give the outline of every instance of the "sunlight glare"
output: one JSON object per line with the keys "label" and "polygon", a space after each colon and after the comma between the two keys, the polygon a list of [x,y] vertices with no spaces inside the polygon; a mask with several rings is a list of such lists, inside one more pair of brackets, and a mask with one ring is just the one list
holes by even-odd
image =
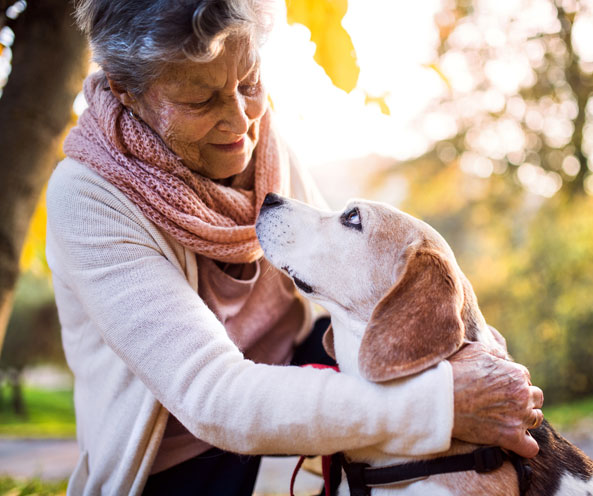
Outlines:
{"label": "sunlight glare", "polygon": [[593,15],[582,15],[577,18],[572,29],[572,41],[576,52],[584,62],[593,62]]}
{"label": "sunlight glare", "polygon": [[[357,87],[349,94],[335,88],[322,68],[313,61],[314,47],[308,29],[300,25],[288,25],[284,22],[278,22],[269,42],[263,47],[262,68],[282,132],[305,165],[312,166],[363,156],[373,153],[397,158],[403,160],[423,153],[431,143],[414,122],[433,100],[444,95],[447,90],[444,82],[435,71],[425,66],[433,60],[438,41],[433,18],[441,3],[436,0],[421,3],[402,3],[382,0],[370,10],[365,0],[350,0],[348,11],[343,21],[352,39],[361,71]],[[365,95],[376,96],[383,95],[392,115],[388,116],[381,113],[376,105],[365,105]],[[430,128],[440,136],[451,132],[453,124],[449,121],[446,132]]]}

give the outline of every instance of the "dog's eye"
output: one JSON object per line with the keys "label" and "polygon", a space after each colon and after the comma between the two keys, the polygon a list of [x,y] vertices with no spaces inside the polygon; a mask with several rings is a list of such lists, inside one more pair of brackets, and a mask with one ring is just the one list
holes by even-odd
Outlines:
{"label": "dog's eye", "polygon": [[361,223],[360,219],[360,215],[357,209],[353,209],[347,214],[346,219],[350,224],[359,224]]}
{"label": "dog's eye", "polygon": [[354,228],[358,230],[362,230],[362,226],[360,213],[357,208],[352,208],[343,214],[341,218],[343,225]]}

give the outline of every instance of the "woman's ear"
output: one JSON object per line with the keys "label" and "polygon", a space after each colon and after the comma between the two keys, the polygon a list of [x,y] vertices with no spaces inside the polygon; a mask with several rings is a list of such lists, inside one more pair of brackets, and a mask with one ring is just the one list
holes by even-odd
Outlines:
{"label": "woman's ear", "polygon": [[109,75],[106,75],[107,80],[111,91],[118,100],[126,107],[132,109],[136,102],[136,98],[132,95],[121,85],[112,80]]}
{"label": "woman's ear", "polygon": [[416,373],[432,366],[454,353],[462,344],[464,337],[464,327],[461,317],[461,311],[463,303],[463,288],[453,266],[445,256],[435,251],[423,248],[411,248],[403,273],[393,287],[379,302],[374,309],[364,334],[359,352],[359,369],[364,377],[375,382],[387,381]]}

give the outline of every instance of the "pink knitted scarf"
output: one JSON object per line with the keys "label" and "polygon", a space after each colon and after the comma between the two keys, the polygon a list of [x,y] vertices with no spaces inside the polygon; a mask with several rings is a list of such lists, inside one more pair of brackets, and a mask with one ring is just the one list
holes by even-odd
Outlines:
{"label": "pink knitted scarf", "polygon": [[84,83],[84,94],[89,105],[65,140],[64,149],[66,155],[87,165],[119,189],[140,208],[145,216],[183,245],[197,253],[223,262],[244,263],[258,259],[262,254],[255,232],[254,224],[265,195],[269,192],[287,193],[289,159],[287,151],[275,134],[271,126],[269,111],[261,119],[259,138],[251,163],[244,172],[234,177],[230,186],[221,185],[188,169],[182,162],[146,124],[131,117],[111,92],[103,73],[99,71],[89,76]]}

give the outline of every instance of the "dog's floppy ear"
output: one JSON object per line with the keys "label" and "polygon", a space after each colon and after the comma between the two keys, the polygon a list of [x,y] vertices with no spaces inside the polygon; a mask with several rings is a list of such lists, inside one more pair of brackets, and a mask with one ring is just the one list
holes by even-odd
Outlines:
{"label": "dog's floppy ear", "polygon": [[428,368],[454,353],[462,344],[464,337],[464,327],[461,317],[461,310],[463,303],[463,290],[454,268],[444,255],[431,249],[410,247],[404,271],[397,282],[375,307],[363,337],[359,353],[359,370],[364,377],[375,382],[391,380],[416,373]]}

